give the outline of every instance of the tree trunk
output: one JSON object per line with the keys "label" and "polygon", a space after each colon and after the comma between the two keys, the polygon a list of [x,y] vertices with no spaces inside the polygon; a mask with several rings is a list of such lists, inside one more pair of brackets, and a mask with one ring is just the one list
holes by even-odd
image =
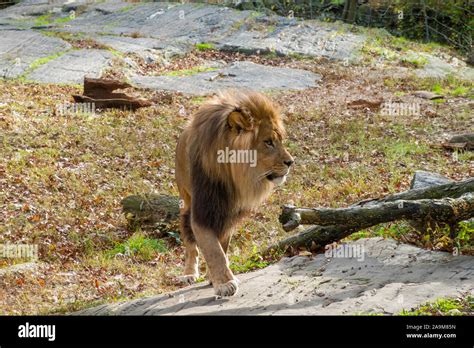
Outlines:
{"label": "tree trunk", "polygon": [[359,0],[346,0],[343,12],[343,20],[347,22],[352,23],[355,21],[357,13],[357,7],[358,3],[356,2]]}

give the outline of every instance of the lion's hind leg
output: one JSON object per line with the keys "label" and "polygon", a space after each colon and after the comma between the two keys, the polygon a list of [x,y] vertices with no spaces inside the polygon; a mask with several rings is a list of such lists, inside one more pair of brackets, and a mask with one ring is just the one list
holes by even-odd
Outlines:
{"label": "lion's hind leg", "polygon": [[189,209],[182,212],[180,216],[180,225],[181,237],[183,241],[185,248],[185,264],[184,275],[177,277],[179,281],[186,284],[191,284],[195,283],[199,275],[198,265],[199,253],[194,235],[191,226],[190,217],[190,213]]}

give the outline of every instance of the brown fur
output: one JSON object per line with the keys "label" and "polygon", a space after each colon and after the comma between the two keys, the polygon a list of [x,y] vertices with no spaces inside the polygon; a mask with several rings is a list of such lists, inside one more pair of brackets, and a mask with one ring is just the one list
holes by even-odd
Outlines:
{"label": "brown fur", "polygon": [[[222,290],[225,284],[235,280],[228,266],[226,253],[232,231],[236,223],[246,214],[256,208],[270,193],[275,184],[283,182],[293,160],[281,144],[286,134],[277,108],[268,98],[259,93],[248,91],[229,91],[220,94],[204,104],[195,114],[178,140],[176,159],[176,177],[183,204],[181,212],[181,232],[186,249],[185,281],[192,281],[197,275],[197,244],[203,253],[209,267],[211,278],[218,295],[232,295],[237,290],[236,282],[232,287]],[[256,166],[252,167],[247,163],[218,163],[218,151],[227,148],[231,150],[256,150],[257,158]]]}

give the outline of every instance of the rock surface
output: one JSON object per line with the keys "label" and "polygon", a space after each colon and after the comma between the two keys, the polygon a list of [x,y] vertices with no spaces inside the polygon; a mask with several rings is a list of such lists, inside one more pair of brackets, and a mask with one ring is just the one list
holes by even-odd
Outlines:
{"label": "rock surface", "polygon": [[199,314],[216,315],[327,315],[373,313],[394,314],[440,297],[453,296],[468,292],[474,293],[474,258],[470,256],[456,256],[443,252],[430,251],[380,238],[360,239],[345,245],[360,253],[354,257],[337,257],[327,258],[323,253],[314,257],[299,256],[283,259],[278,263],[257,271],[239,275],[240,287],[238,294],[230,298],[218,299],[214,297],[212,287],[206,284],[199,284],[167,294],[120,303],[102,305],[74,313],[80,315],[194,315]]}
{"label": "rock surface", "polygon": [[289,89],[295,90],[308,88],[316,86],[317,81],[321,79],[320,75],[303,70],[286,68],[273,67],[261,65],[250,62],[243,61],[230,64],[224,68],[196,73],[189,76],[136,76],[132,78],[132,82],[138,86],[141,87],[159,90],[172,90],[194,95],[203,95],[210,94],[220,89],[231,88],[250,88],[254,90],[266,90]]}
{"label": "rock surface", "polygon": [[410,184],[410,189],[419,189],[428,187],[436,185],[441,185],[451,183],[454,181],[436,173],[419,170],[415,172],[415,173]]}
{"label": "rock surface", "polygon": [[85,77],[99,77],[101,73],[109,64],[109,62],[113,55],[109,51],[103,50],[90,49],[86,50],[79,50],[71,51],[61,56],[42,65],[26,77],[35,81],[47,83],[68,83],[81,84]]}
{"label": "rock surface", "polygon": [[0,77],[12,79],[20,76],[25,73],[34,62],[42,58],[54,56],[54,55],[71,49],[71,45],[60,39],[46,36],[34,31],[26,30],[14,30],[10,29],[2,30],[0,26]]}
{"label": "rock surface", "polygon": [[[350,28],[339,23],[332,24],[314,20],[302,20],[250,11],[241,11],[223,6],[200,4],[184,4],[161,2],[147,2],[133,3],[122,1],[111,1],[97,2],[86,0],[25,0],[16,5],[0,10],[0,77],[9,78],[24,77],[28,80],[57,83],[79,83],[86,75],[97,77],[110,58],[106,53],[88,52],[83,50],[79,53],[69,52],[72,48],[70,44],[56,36],[64,32],[105,45],[125,55],[115,57],[120,65],[129,67],[123,71],[128,79],[142,70],[127,54],[137,54],[148,64],[166,65],[173,57],[183,55],[194,49],[196,44],[205,43],[218,49],[257,54],[269,53],[279,55],[321,57],[341,62],[346,65],[359,60],[363,56],[359,53],[367,39],[364,34],[351,32]],[[190,88],[190,94],[203,94],[211,88],[224,86],[243,87],[263,84],[259,89],[299,89],[308,85],[306,75],[300,85],[296,77],[285,82],[289,71],[269,81],[262,81],[259,75],[245,74],[232,79],[221,79],[211,84],[202,81],[206,74],[185,78],[178,80],[183,86],[176,87],[176,78],[143,76],[134,78],[147,87],[184,91]],[[450,74],[456,74],[468,79],[474,79],[474,70],[458,60],[453,63],[425,53],[410,52],[415,60],[426,61],[424,66],[413,71],[421,77],[445,77]],[[265,73],[264,68],[255,70],[251,72]],[[62,57],[57,57],[59,53],[66,53]],[[188,86],[196,82],[198,87]],[[294,73],[297,78],[303,73]],[[46,30],[50,36],[43,35]],[[232,70],[236,67],[223,68]]]}

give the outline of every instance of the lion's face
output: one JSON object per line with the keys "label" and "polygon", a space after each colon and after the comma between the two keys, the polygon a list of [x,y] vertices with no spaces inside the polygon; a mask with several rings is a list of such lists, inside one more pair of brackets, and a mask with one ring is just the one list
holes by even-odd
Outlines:
{"label": "lion's face", "polygon": [[255,149],[257,150],[257,161],[256,170],[259,178],[264,178],[277,186],[284,183],[289,172],[290,167],[294,162],[292,157],[282,144],[282,139],[271,124],[261,124],[258,134],[254,142]]}

